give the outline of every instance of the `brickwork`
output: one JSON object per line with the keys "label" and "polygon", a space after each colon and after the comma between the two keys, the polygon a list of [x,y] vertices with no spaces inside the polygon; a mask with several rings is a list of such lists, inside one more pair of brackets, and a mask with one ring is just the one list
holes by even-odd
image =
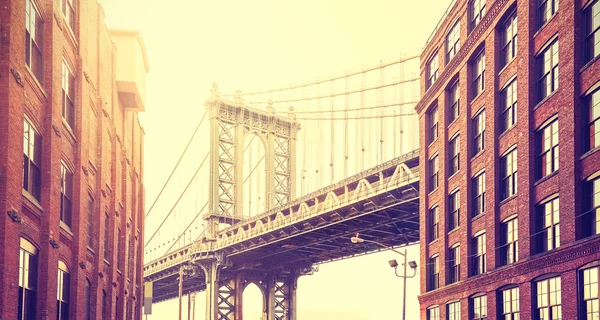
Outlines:
{"label": "brickwork", "polygon": [[[67,265],[70,275],[69,319],[85,319],[86,306],[84,296],[87,280],[91,282],[90,319],[102,319],[102,295],[105,290],[108,299],[107,314],[109,319],[141,319],[143,268],[142,258],[144,197],[142,166],[143,131],[138,120],[137,112],[124,108],[119,101],[116,76],[116,48],[104,21],[104,14],[97,0],[74,0],[75,22],[73,31],[67,22],[59,1],[33,0],[41,19],[41,47],[42,77],[38,80],[26,62],[26,0],[8,0],[0,9],[0,133],[0,248],[0,292],[0,319],[16,319],[18,310],[19,255],[20,241],[24,238],[38,249],[38,258],[35,319],[55,319],[57,310],[57,277],[59,259]],[[23,128],[24,118],[30,122],[41,137],[41,196],[37,199],[23,188]],[[60,222],[61,194],[61,162],[73,173],[72,224],[70,228]],[[74,126],[70,126],[62,117],[62,63],[69,65],[74,77]],[[92,219],[92,245],[88,247],[88,201],[93,198]],[[109,260],[104,259],[104,223],[109,223]],[[117,229],[121,229],[121,268],[117,270]],[[8,214],[9,210],[17,214],[21,221],[14,221]],[[109,213],[109,221],[105,221],[105,212]]]}
{"label": "brickwork", "polygon": [[[540,27],[537,1],[485,0],[486,14],[478,25],[469,32],[468,0],[458,0],[421,54],[421,100],[416,107],[420,120],[420,154],[423,164],[435,154],[439,155],[439,186],[429,193],[430,168],[421,164],[421,232],[420,294],[421,318],[426,320],[427,308],[439,305],[440,319],[447,319],[446,302],[459,300],[461,304],[461,319],[472,318],[471,297],[475,294],[487,294],[487,319],[499,318],[498,290],[509,285],[519,286],[520,319],[534,319],[533,308],[536,278],[554,274],[560,275],[562,286],[562,312],[564,319],[575,319],[581,305],[578,283],[578,269],[587,264],[600,261],[600,236],[582,237],[582,185],[590,176],[600,172],[600,154],[597,149],[584,152],[582,140],[588,133],[583,119],[586,95],[600,84],[600,58],[584,63],[583,53],[584,25],[583,10],[592,0],[559,1],[557,13]],[[560,247],[546,252],[536,253],[533,240],[536,235],[536,205],[557,194],[560,200]],[[556,116],[558,120],[559,170],[540,180],[536,174],[539,166],[537,162],[536,132]],[[558,38],[558,89],[543,100],[539,100],[537,57],[554,38]],[[504,266],[500,254],[502,243],[501,223],[515,214],[518,218],[518,262]],[[513,148],[517,148],[517,193],[506,199],[502,199],[500,158]],[[501,92],[512,79],[517,79],[517,101],[516,124],[502,133],[501,127],[502,107]],[[517,15],[517,55],[503,66],[500,57],[503,41],[502,26],[513,13]],[[471,239],[477,232],[486,232],[486,274],[472,276],[474,248]],[[472,178],[480,171],[485,171],[485,214],[472,218],[473,202]],[[480,50],[485,50],[485,90],[474,99],[472,82],[475,78],[471,63]],[[481,110],[485,110],[485,148],[476,155],[473,149],[474,130],[471,119]],[[460,227],[449,231],[447,196],[456,189],[460,190]],[[448,284],[448,249],[460,243],[460,282]],[[460,50],[450,61],[446,61],[446,33],[460,20]],[[446,90],[458,79],[460,86],[460,116],[450,124],[449,105]],[[460,170],[449,177],[449,139],[460,133]],[[437,254],[440,260],[440,288],[432,291],[428,286],[428,258]],[[428,243],[428,209],[435,205],[439,206],[439,239]],[[427,63],[437,50],[439,59],[438,79],[430,88],[426,87]],[[430,121],[427,114],[435,104],[438,108],[439,136],[433,143],[428,136]]]}

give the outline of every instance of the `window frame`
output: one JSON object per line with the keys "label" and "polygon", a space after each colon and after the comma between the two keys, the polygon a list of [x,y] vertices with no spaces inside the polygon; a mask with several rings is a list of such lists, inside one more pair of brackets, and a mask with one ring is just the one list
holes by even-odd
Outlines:
{"label": "window frame", "polygon": [[501,265],[509,265],[518,262],[519,258],[518,237],[518,216],[517,215],[504,220],[501,224],[501,245],[500,249]]}
{"label": "window frame", "polygon": [[472,248],[473,254],[471,255],[472,259],[472,270],[471,275],[474,276],[485,274],[487,271],[486,263],[487,264],[487,247],[486,231],[481,231],[472,236]]}
{"label": "window frame", "polygon": [[470,311],[471,315],[470,319],[477,320],[487,320],[487,295],[482,293],[471,296],[470,301]]}
{"label": "window frame", "polygon": [[[32,0],[26,0],[25,7],[25,61],[26,65],[32,72],[32,73],[40,85],[43,79],[43,29],[44,21],[37,6],[36,1]],[[34,17],[31,16],[33,12]]]}
{"label": "window frame", "polygon": [[486,60],[485,47],[483,47],[475,54],[475,58],[472,60],[471,67],[472,80],[471,84],[472,88],[472,101],[485,91],[485,82]]}
{"label": "window frame", "polygon": [[582,205],[582,209],[583,213],[580,220],[581,230],[581,239],[595,235],[600,234],[600,171],[592,175],[582,182],[583,186],[582,191],[583,198]]}
{"label": "window frame", "polygon": [[[518,286],[509,286],[511,287],[506,287],[499,290],[498,299],[499,300],[498,305],[499,313],[501,319],[510,320],[520,320],[520,291]],[[510,310],[506,310],[508,305]]]}
{"label": "window frame", "polygon": [[38,201],[41,201],[41,196],[42,180],[41,176],[42,172],[42,142],[43,144],[42,137],[26,115],[24,119],[23,146],[23,174],[22,189],[32,196]]}
{"label": "window frame", "polygon": [[105,211],[105,215],[104,234],[104,248],[103,257],[105,261],[105,262],[110,263],[110,219],[109,215],[107,211]]}
{"label": "window frame", "polygon": [[486,177],[485,170],[482,170],[473,176],[471,183],[473,197],[472,199],[472,203],[471,218],[475,218],[485,214],[486,200],[485,194],[486,192]]}
{"label": "window frame", "polygon": [[455,230],[460,227],[460,189],[457,189],[450,193],[448,202],[449,206],[449,231]]}
{"label": "window frame", "polygon": [[18,286],[19,292],[17,306],[18,310],[17,319],[22,320],[36,320],[37,289],[39,268],[39,250],[30,242],[24,238],[20,238],[19,253],[19,267]]}
{"label": "window frame", "polygon": [[70,277],[70,272],[68,268],[65,263],[61,260],[59,260],[58,265],[57,296],[57,320],[69,320],[70,316],[69,307],[70,309],[70,288],[71,284]]}
{"label": "window frame", "polygon": [[578,291],[579,319],[594,319],[594,314],[597,319],[600,314],[599,308],[600,306],[600,283],[599,279],[600,275],[600,266],[597,260],[593,265],[584,266],[578,270]]}
{"label": "window frame", "polygon": [[427,308],[427,320],[440,320],[440,315],[439,306],[431,306]]}
{"label": "window frame", "polygon": [[[469,33],[473,31],[478,24],[482,21],[486,13],[486,0],[471,0],[468,5],[469,17]],[[474,5],[478,3],[478,6]]]}
{"label": "window frame", "polygon": [[75,128],[75,98],[76,94],[75,89],[76,84],[75,81],[75,77],[69,64],[64,58],[62,64],[62,115],[63,123],[66,123],[72,132]]}
{"label": "window frame", "polygon": [[460,273],[460,243],[456,243],[450,247],[448,253],[449,258],[448,259],[448,284],[452,284],[461,280]]}
{"label": "window frame", "polygon": [[[600,14],[600,1],[598,0],[588,2],[590,3],[583,8],[584,37],[585,35],[584,44],[584,64],[586,64],[600,56],[600,23],[594,27],[593,24],[593,11],[597,5],[598,14]],[[598,42],[594,43],[595,38],[598,38]]]}
{"label": "window frame", "polygon": [[[560,247],[560,201],[558,195],[553,195],[536,205],[536,215],[535,219],[536,231],[537,236],[535,250],[536,248],[536,253],[541,253],[553,250]],[[546,214],[547,207],[550,207],[550,214]],[[549,221],[545,220],[550,217]]]}
{"label": "window frame", "polygon": [[439,206],[436,204],[429,209],[429,221],[430,225],[429,236],[429,241],[430,243],[436,240],[438,240],[439,236]]}
{"label": "window frame", "polygon": [[506,84],[500,93],[501,97],[501,134],[507,131],[516,125],[517,121],[518,99],[517,93],[518,89],[517,82],[517,78],[515,77]]}
{"label": "window frame", "polygon": [[[537,13],[539,18],[538,17],[539,29],[540,29],[554,17],[558,11],[559,1],[557,0],[539,0],[538,3]],[[546,5],[551,4],[550,9],[549,7],[549,11]]]}
{"label": "window frame", "polygon": [[454,122],[460,115],[460,81],[457,79],[449,86],[447,91],[449,108],[449,123]]}
{"label": "window frame", "polygon": [[[559,87],[559,64],[560,60],[559,55],[559,44],[558,37],[555,37],[546,44],[536,57],[536,66],[538,77],[537,81],[538,101],[542,101],[554,93]],[[549,63],[546,64],[547,59]]]}
{"label": "window frame", "polygon": [[60,2],[61,12],[62,12],[65,19],[66,26],[67,25],[68,25],[72,33],[75,33],[76,21],[76,0],[61,0]]}
{"label": "window frame", "polygon": [[439,157],[437,153],[436,154],[432,156],[429,160],[428,167],[429,165],[429,192],[433,192],[435,190],[439,187]]}
{"label": "window frame", "polygon": [[485,119],[486,113],[484,107],[473,116],[471,125],[473,134],[472,143],[472,152],[474,157],[485,150],[485,131],[486,123]]}
{"label": "window frame", "polygon": [[95,201],[94,197],[90,194],[88,194],[87,215],[87,228],[86,241],[87,247],[93,250],[94,246],[93,240],[93,229],[95,213],[96,212]]}
{"label": "window frame", "polygon": [[73,221],[73,202],[74,176],[73,172],[63,160],[61,165],[60,179],[61,187],[60,218],[61,226],[65,225],[64,226],[71,230]]}
{"label": "window frame", "polygon": [[501,179],[500,184],[500,199],[501,201],[517,195],[518,189],[518,151],[515,145],[500,158],[500,175]]}
{"label": "window frame", "polygon": [[449,165],[449,176],[456,174],[460,169],[460,133],[457,133],[450,139],[449,144],[449,152],[450,152],[449,156],[450,160]]}
{"label": "window frame", "polygon": [[457,20],[451,27],[446,35],[446,64],[450,62],[456,55],[459,51],[461,46],[460,43],[460,20]]}
{"label": "window frame", "polygon": [[426,89],[428,89],[435,83],[438,78],[439,72],[439,57],[437,49],[434,54],[431,57],[426,64]]}
{"label": "window frame", "polygon": [[428,287],[428,291],[432,291],[440,288],[439,273],[439,255],[437,254],[433,254],[428,260]]}
{"label": "window frame", "polygon": [[456,300],[456,301],[447,302],[446,305],[446,318],[449,320],[461,320],[460,300]]}
{"label": "window frame", "polygon": [[429,144],[430,144],[437,140],[439,135],[439,117],[438,108],[437,104],[434,104],[430,109],[427,115],[428,120],[429,124],[429,133],[428,131],[429,139]]}
{"label": "window frame", "polygon": [[558,117],[553,117],[547,121],[537,130],[536,135],[537,139],[536,144],[537,153],[536,160],[536,173],[538,180],[551,175],[555,172],[559,170],[560,158],[559,160],[560,150],[559,148],[560,142]]}
{"label": "window frame", "polygon": [[[557,307],[558,312],[558,318],[562,319],[562,303],[561,299],[562,289],[561,278],[560,275],[543,279],[535,281],[533,286],[534,294],[533,304],[534,310],[534,319],[554,319],[555,312]],[[552,292],[559,293],[555,295],[555,303],[557,299],[560,302],[552,304],[552,300],[551,296]],[[540,313],[547,309],[548,311],[548,317],[541,318]],[[556,290],[557,286],[559,291],[551,291],[553,286]],[[552,281],[555,281],[554,285],[551,284]],[[544,304],[540,305],[541,300]],[[543,299],[545,295],[547,299]]]}
{"label": "window frame", "polygon": [[501,46],[500,63],[501,68],[505,67],[517,56],[518,50],[517,42],[518,40],[518,18],[516,8],[506,19],[502,26],[501,33],[501,38],[502,42]]}
{"label": "window frame", "polygon": [[583,104],[585,109],[583,113],[584,119],[587,129],[583,131],[584,137],[584,147],[583,149],[584,153],[593,150],[600,147],[600,86],[588,94],[584,97],[585,103]]}

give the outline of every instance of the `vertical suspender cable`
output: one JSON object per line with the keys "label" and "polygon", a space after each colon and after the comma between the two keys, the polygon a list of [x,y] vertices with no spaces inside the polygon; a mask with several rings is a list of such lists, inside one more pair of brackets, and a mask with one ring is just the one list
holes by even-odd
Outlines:
{"label": "vertical suspender cable", "polygon": [[330,104],[331,114],[330,147],[330,184],[332,184],[334,180],[334,135],[335,137],[334,125],[335,121],[334,120],[334,84],[333,80],[330,80]]}
{"label": "vertical suspender cable", "polygon": [[344,125],[344,157],[345,155],[344,162],[344,177],[348,177],[348,160],[349,156],[348,149],[348,118],[349,96],[349,79],[347,71],[346,70],[345,77],[345,107],[344,118],[345,116]]}
{"label": "vertical suspender cable", "polygon": [[[303,146],[302,155],[303,159],[302,159],[301,182],[301,191],[302,195],[303,195],[307,194],[305,177],[306,169],[307,147],[307,134],[308,128],[304,128],[303,133]],[[303,86],[303,100],[305,109],[309,109],[307,108],[308,102],[308,100],[306,100],[306,86]]]}
{"label": "vertical suspender cable", "polygon": [[[384,151],[384,125],[383,110],[382,108],[380,115],[380,159],[379,163],[383,163],[385,158]],[[379,96],[380,96],[378,105],[383,105],[384,103],[384,90],[385,90],[383,86],[384,84],[384,71],[385,69],[382,62],[380,62],[380,81]]]}
{"label": "vertical suspender cable", "polygon": [[[361,130],[360,134],[361,138],[361,162],[360,171],[364,171],[365,163],[365,138],[364,140],[365,135],[363,134],[364,124],[361,125]],[[366,98],[365,91],[366,74],[363,66],[362,72],[361,75],[362,80],[361,95],[361,108],[364,109],[365,107]],[[363,111],[360,112],[363,113]]]}

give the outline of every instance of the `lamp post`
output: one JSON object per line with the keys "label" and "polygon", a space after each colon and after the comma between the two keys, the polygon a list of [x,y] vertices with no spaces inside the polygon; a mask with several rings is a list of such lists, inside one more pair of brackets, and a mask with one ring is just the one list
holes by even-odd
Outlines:
{"label": "lamp post", "polygon": [[404,259],[403,265],[404,271],[402,275],[399,275],[397,271],[398,263],[395,259],[391,260],[388,262],[393,269],[394,267],[395,275],[398,277],[403,278],[403,299],[402,320],[406,320],[406,296],[407,282],[407,278],[413,278],[416,274],[417,262],[413,261],[408,262],[408,264],[414,272],[412,276],[407,276],[407,251],[401,252],[392,248],[389,248],[383,244],[376,241],[371,240],[367,240],[359,237],[359,234],[355,234],[357,235],[350,239],[353,244],[366,242],[369,243],[373,243],[383,248],[389,249],[398,254],[402,255]]}

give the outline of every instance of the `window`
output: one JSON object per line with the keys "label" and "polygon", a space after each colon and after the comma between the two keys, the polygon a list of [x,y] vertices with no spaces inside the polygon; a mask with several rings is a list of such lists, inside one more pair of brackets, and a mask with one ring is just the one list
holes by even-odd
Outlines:
{"label": "window", "polygon": [[75,122],[74,113],[75,81],[74,77],[69,67],[65,61],[63,61],[62,68],[62,117],[70,127],[72,130],[74,127],[74,120]]}
{"label": "window", "polygon": [[509,83],[501,93],[502,112],[501,119],[501,132],[504,132],[516,124],[517,118],[517,80],[515,79]]}
{"label": "window", "polygon": [[38,81],[42,82],[42,51],[43,29],[43,23],[38,10],[33,0],[26,0],[26,15],[25,19],[26,29],[26,37],[25,42],[26,46],[25,51],[25,59],[26,63]]}
{"label": "window", "polygon": [[84,309],[85,307],[84,314],[84,320],[90,320],[91,318],[91,284],[90,280],[86,278],[84,296]]}
{"label": "window", "polygon": [[485,172],[482,172],[476,176],[472,180],[472,190],[473,194],[472,213],[472,217],[476,217],[484,213],[485,213]]}
{"label": "window", "polygon": [[438,156],[436,155],[430,159],[429,162],[430,179],[429,184],[429,190],[430,192],[434,190],[439,186],[438,171],[439,169]]}
{"label": "window", "polygon": [[429,142],[431,143],[437,139],[438,135],[438,113],[437,106],[434,106],[431,110],[428,115],[429,125]]}
{"label": "window", "polygon": [[460,90],[459,81],[457,80],[448,90],[448,98],[450,106],[450,117],[449,121],[450,123],[457,119],[460,114]]}
{"label": "window", "polygon": [[122,259],[121,240],[121,228],[117,229],[117,244],[116,248],[117,254],[117,270],[123,270],[122,267]]}
{"label": "window", "polygon": [[426,87],[427,89],[431,87],[437,79],[438,75],[438,65],[439,63],[437,51],[432,57],[427,64],[427,78]]}
{"label": "window", "polygon": [[104,260],[109,262],[110,260],[110,256],[109,249],[110,245],[109,236],[109,217],[108,213],[105,213],[104,233]]}
{"label": "window", "polygon": [[450,176],[456,173],[460,168],[460,135],[456,134],[455,137],[450,140],[449,145],[450,159],[449,170],[449,174]]}
{"label": "window", "polygon": [[440,320],[439,313],[439,307],[435,306],[436,307],[429,307],[427,310],[427,320]]}
{"label": "window", "polygon": [[515,11],[506,21],[501,30],[502,36],[502,45],[500,58],[502,67],[506,66],[510,61],[516,57],[517,51],[517,15]]}
{"label": "window", "polygon": [[446,63],[449,63],[453,57],[457,54],[460,49],[460,21],[457,21],[455,25],[451,28],[446,37],[447,54],[446,55]]}
{"label": "window", "polygon": [[535,308],[534,315],[536,320],[544,320],[548,319],[553,320],[558,320],[562,319],[561,298],[561,282],[560,277],[556,277],[539,281],[535,285],[537,299],[534,302]]}
{"label": "window", "polygon": [[69,271],[66,265],[61,261],[59,261],[58,279],[57,300],[57,320],[69,320],[69,315],[70,277]]}
{"label": "window", "polygon": [[584,130],[584,152],[594,149],[600,146],[600,89],[596,89],[596,90],[585,98],[586,102],[584,105],[586,109],[583,113],[587,124],[587,130]]}
{"label": "window", "polygon": [[483,48],[473,61],[472,64],[472,91],[473,91],[472,95],[473,99],[483,92],[485,88],[485,52]]}
{"label": "window", "polygon": [[580,319],[589,320],[595,320],[600,318],[599,303],[599,294],[598,296],[599,286],[598,275],[600,267],[596,266],[579,271],[580,277],[580,307],[581,305]]}
{"label": "window", "polygon": [[596,177],[595,179],[584,182],[583,191],[583,213],[581,220],[582,232],[582,236],[585,237],[600,233],[600,177]]}
{"label": "window", "polygon": [[460,301],[454,301],[456,302],[447,303],[447,319],[450,320],[460,320]]}
{"label": "window", "polygon": [[434,290],[439,288],[439,257],[440,256],[436,255],[430,258],[428,264],[429,286],[429,290]]}
{"label": "window", "polygon": [[451,284],[460,281],[460,246],[458,243],[454,245],[449,249],[449,255],[448,260],[449,270],[448,283]]}
{"label": "window", "polygon": [[480,23],[482,19],[485,14],[486,10],[485,0],[472,0],[469,4],[469,14],[470,18],[469,31],[471,31]]}
{"label": "window", "polygon": [[472,120],[473,142],[473,155],[477,155],[480,152],[485,148],[485,110],[481,110]]}
{"label": "window", "polygon": [[94,199],[91,195],[88,196],[87,217],[87,246],[91,248],[93,248],[93,226],[94,210],[95,212],[94,205],[95,207]]}
{"label": "window", "polygon": [[482,274],[486,272],[486,233],[482,233],[477,235],[473,238],[473,242],[472,247],[473,247],[472,262],[473,269],[472,271],[472,275],[477,275]]}
{"label": "window", "polygon": [[585,8],[584,13],[584,19],[585,27],[584,25],[585,39],[585,53],[584,64],[590,61],[594,58],[600,55],[600,1],[597,0]]}
{"label": "window", "polygon": [[75,31],[75,11],[74,6],[75,0],[61,0],[61,10],[65,18],[66,22],[69,26],[72,31]]}
{"label": "window", "polygon": [[23,147],[24,156],[23,157],[23,189],[25,190],[36,199],[40,201],[41,189],[41,170],[42,140],[40,136],[25,117],[24,124]]}
{"label": "window", "polygon": [[488,319],[487,318],[487,296],[485,295],[478,295],[480,296],[475,296],[471,298],[472,302],[472,315],[471,319],[476,320]]}
{"label": "window", "polygon": [[449,210],[450,214],[449,219],[449,230],[453,230],[459,227],[460,223],[460,191],[458,190],[449,195]]}
{"label": "window", "polygon": [[537,168],[537,175],[539,179],[547,176],[559,169],[559,152],[558,120],[555,120],[550,123],[538,131],[537,136],[537,147],[538,151]]}
{"label": "window", "polygon": [[105,290],[102,290],[102,319],[108,319],[108,307],[107,294]]}
{"label": "window", "polygon": [[501,226],[501,245],[500,249],[501,255],[501,261],[502,265],[506,265],[511,264],[518,261],[518,220],[516,217],[505,222]]}
{"label": "window", "polygon": [[558,48],[558,40],[554,40],[554,42],[548,46],[544,50],[537,58],[537,66],[539,75],[538,86],[539,100],[541,101],[557,89],[559,84],[558,73],[558,65],[559,61]]}
{"label": "window", "polygon": [[73,180],[73,175],[63,162],[61,165],[61,191],[60,214],[60,221],[64,223],[68,228],[72,228],[72,202]]}
{"label": "window", "polygon": [[429,210],[430,230],[430,234],[429,232],[430,238],[430,242],[431,242],[438,239],[439,235],[439,219],[438,206],[436,205]]}
{"label": "window", "polygon": [[559,209],[559,199],[558,197],[537,206],[536,218],[537,232],[537,238],[536,245],[537,253],[548,251],[560,246],[560,231],[559,224],[560,220]]}
{"label": "window", "polygon": [[520,316],[519,311],[520,311],[519,296],[519,287],[512,287],[501,291],[501,295],[498,297],[501,299],[499,304],[501,317],[499,319],[512,320],[519,320]]}
{"label": "window", "polygon": [[515,148],[507,154],[501,158],[501,165],[500,172],[502,180],[501,181],[501,200],[509,198],[517,193],[517,149]]}
{"label": "window", "polygon": [[540,27],[542,26],[554,16],[558,9],[558,0],[540,0],[539,3],[538,13],[540,22]]}
{"label": "window", "polygon": [[37,257],[38,251],[30,242],[22,238],[20,240],[19,263],[19,281],[18,304],[18,320],[36,320],[36,310],[37,272],[38,262]]}

